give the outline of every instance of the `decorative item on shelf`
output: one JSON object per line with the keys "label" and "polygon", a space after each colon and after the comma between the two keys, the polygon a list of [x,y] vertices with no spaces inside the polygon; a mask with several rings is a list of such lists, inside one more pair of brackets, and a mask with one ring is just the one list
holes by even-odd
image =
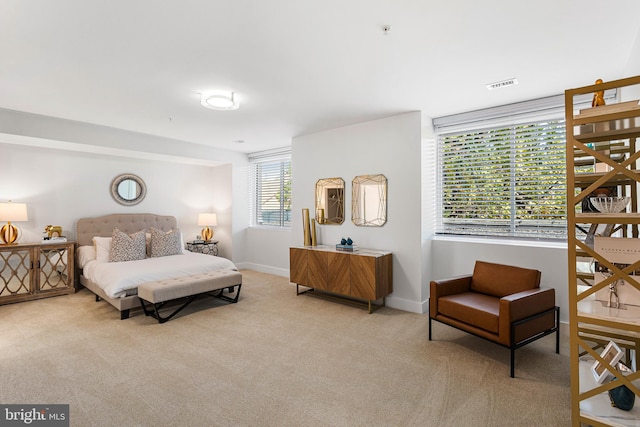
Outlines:
{"label": "decorative item on shelf", "polygon": [[[610,281],[609,285],[596,290],[595,295],[596,301],[600,301],[603,307],[624,310],[631,308],[627,306],[640,306],[640,291],[631,283],[619,277],[615,277],[614,273],[605,266],[599,265],[594,273],[594,286],[606,280]],[[629,272],[629,278],[640,283],[640,271]],[[630,264],[613,263],[615,267],[621,270],[628,271]],[[627,239],[634,241],[639,239]]]}
{"label": "decorative item on shelf", "polygon": [[47,225],[44,230],[44,231],[47,235],[44,239],[44,240],[48,240],[54,237],[62,237],[63,228],[60,226]]}
{"label": "decorative item on shelf", "polygon": [[201,236],[204,241],[210,241],[213,237],[214,233],[210,226],[217,226],[217,215],[214,213],[200,213],[198,220],[198,226],[204,226],[201,232]]}
{"label": "decorative item on shelf", "polygon": [[315,219],[311,219],[311,246],[317,246],[316,223]]}
{"label": "decorative item on shelf", "polygon": [[43,237],[42,242],[43,243],[53,244],[56,243],[65,243],[68,241],[67,240],[66,236],[59,236],[55,237]]}
{"label": "decorative item on shelf", "polygon": [[[608,390],[609,397],[611,402],[611,406],[625,411],[629,411],[633,408],[635,401],[635,393],[625,385],[621,385],[612,389]],[[634,372],[632,370],[622,363],[617,363],[616,369],[621,375],[625,376]],[[611,381],[617,381],[616,377]]]}
{"label": "decorative item on shelf", "polygon": [[617,196],[617,187],[600,187],[591,192],[588,197],[585,197],[582,201],[581,208],[582,206],[582,213],[587,213],[598,212],[591,202],[591,199],[598,197],[613,197]]}
{"label": "decorative item on shelf", "polygon": [[63,231],[62,226],[47,225],[43,230],[41,243],[66,243],[67,240],[65,236],[62,235]]}
{"label": "decorative item on shelf", "polygon": [[[630,271],[630,266],[640,258],[640,239],[634,238],[613,237],[595,236],[593,250],[609,261],[613,266],[607,266],[597,261],[593,277],[596,286],[595,299],[600,302],[606,307],[625,310],[630,306],[640,306],[640,291],[632,281],[640,283],[640,270]],[[608,286],[598,286],[604,281],[608,281]],[[625,272],[630,276],[624,277],[621,272]]]}
{"label": "decorative item on shelf", "polygon": [[2,222],[7,221],[7,223],[0,228],[0,235],[5,245],[15,244],[19,234],[19,229],[10,222],[12,221],[17,222],[24,221],[28,221],[27,210],[26,204],[22,203],[14,203],[11,201],[4,203],[0,203],[0,221]]}
{"label": "decorative item on shelf", "polygon": [[310,224],[309,213],[309,209],[307,208],[303,208],[302,210],[303,222],[303,228],[304,246],[311,246],[312,244],[311,237]]}
{"label": "decorative item on shelf", "polygon": [[[606,307],[619,309],[623,308],[620,304],[620,299],[618,293],[618,282],[622,282],[623,285],[625,282],[618,279],[615,279],[609,284],[608,289],[608,294]],[[607,270],[606,272],[603,272],[603,276],[608,277],[612,277],[614,274]],[[595,279],[595,272],[594,277]]]}
{"label": "decorative item on shelf", "polygon": [[353,240],[350,238],[344,239],[346,238],[342,238],[340,244],[336,244],[336,250],[340,251],[353,252],[357,251],[359,248],[359,246],[353,244]]}
{"label": "decorative item on shelf", "polygon": [[[592,107],[596,107],[598,106],[605,105],[604,94],[604,90],[601,90],[594,92],[594,94],[592,102]],[[596,85],[604,83],[602,79],[597,79],[595,82]]]}
{"label": "decorative item on shelf", "polygon": [[[612,341],[610,341],[602,352],[601,356],[609,365],[614,366],[619,362],[622,357],[624,353],[616,343]],[[609,370],[599,361],[595,361],[592,367],[592,372],[597,383],[602,384],[611,374]]]}
{"label": "decorative item on shelf", "polygon": [[621,212],[626,209],[627,205],[629,204],[630,198],[628,197],[611,197],[599,196],[590,198],[590,203],[594,206],[596,210],[602,213],[617,213]]}

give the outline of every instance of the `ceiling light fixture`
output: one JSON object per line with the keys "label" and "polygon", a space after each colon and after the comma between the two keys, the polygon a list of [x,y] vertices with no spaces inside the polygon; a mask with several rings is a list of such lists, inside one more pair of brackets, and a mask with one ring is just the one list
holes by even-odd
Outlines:
{"label": "ceiling light fixture", "polygon": [[235,110],[239,107],[239,103],[233,92],[213,91],[211,92],[206,92],[201,94],[201,103],[204,107],[216,110],[220,110],[224,111],[229,110]]}

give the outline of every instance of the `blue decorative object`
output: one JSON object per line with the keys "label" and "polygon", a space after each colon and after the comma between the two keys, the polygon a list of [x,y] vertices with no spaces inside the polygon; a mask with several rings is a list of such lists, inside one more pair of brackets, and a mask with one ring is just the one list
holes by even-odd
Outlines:
{"label": "blue decorative object", "polygon": [[622,410],[629,411],[633,408],[635,401],[635,396],[634,392],[624,385],[611,389],[608,391],[612,406]]}
{"label": "blue decorative object", "polygon": [[[623,384],[608,391],[612,406],[622,410],[629,411],[633,408],[635,401],[635,393]],[[617,363],[616,369],[622,374],[629,374],[634,372],[622,363]],[[616,377],[611,381],[617,381]]]}
{"label": "blue decorative object", "polygon": [[346,241],[347,246],[348,245],[352,245],[353,243],[353,241],[349,236]]}
{"label": "blue decorative object", "polygon": [[340,244],[343,245],[347,245],[347,240],[344,238],[342,238]]}

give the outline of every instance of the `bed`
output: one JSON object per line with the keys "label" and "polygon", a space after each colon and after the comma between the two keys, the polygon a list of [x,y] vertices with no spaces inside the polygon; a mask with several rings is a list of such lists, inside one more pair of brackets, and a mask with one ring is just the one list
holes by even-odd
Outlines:
{"label": "bed", "polygon": [[[80,283],[96,295],[96,301],[104,300],[114,306],[120,313],[121,319],[128,319],[131,309],[141,307],[137,294],[137,285],[151,281],[181,277],[194,273],[202,273],[224,269],[237,270],[234,264],[226,258],[189,252],[185,250],[180,254],[158,257],[149,257],[139,260],[123,262],[101,262],[104,258],[95,259],[96,247],[106,238],[111,238],[115,227],[127,235],[152,228],[166,232],[178,229],[175,217],[150,214],[112,214],[99,217],[78,219],[76,226],[76,233],[78,245],[77,257],[78,275]],[[93,258],[86,255],[92,253]]]}

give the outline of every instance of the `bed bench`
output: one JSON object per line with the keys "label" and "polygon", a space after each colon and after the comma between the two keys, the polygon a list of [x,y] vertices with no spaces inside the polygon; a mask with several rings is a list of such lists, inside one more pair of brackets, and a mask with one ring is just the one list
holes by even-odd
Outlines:
{"label": "bed bench", "polygon": [[[233,303],[238,302],[242,280],[242,274],[234,270],[218,270],[205,273],[196,274],[170,279],[161,280],[144,283],[138,286],[138,297],[142,308],[146,316],[153,316],[160,324],[169,320],[199,296],[208,295]],[[186,298],[185,302],[172,312],[164,317],[160,315],[159,310],[167,303],[181,298]],[[223,294],[225,288],[232,292],[237,285],[234,298]],[[152,305],[152,309],[146,307],[148,302]]]}

